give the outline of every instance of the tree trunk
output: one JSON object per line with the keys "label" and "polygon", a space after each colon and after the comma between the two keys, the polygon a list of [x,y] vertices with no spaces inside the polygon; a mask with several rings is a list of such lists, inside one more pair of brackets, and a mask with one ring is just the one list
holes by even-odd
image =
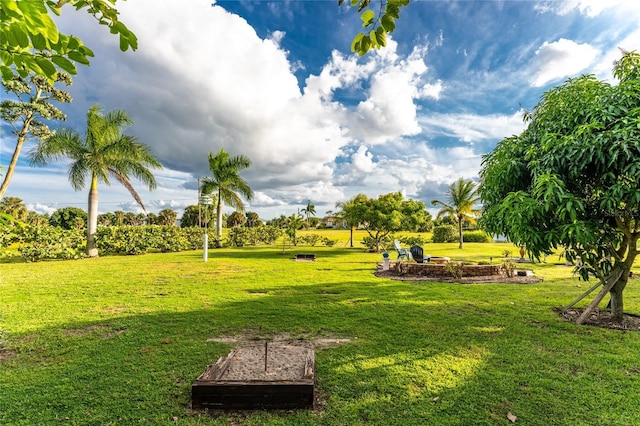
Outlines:
{"label": "tree trunk", "polygon": [[2,199],[8,187],[14,173],[21,151],[21,149],[26,140],[26,132],[24,132],[25,127],[28,127],[32,119],[27,119],[23,128],[23,130],[19,133],[17,143],[13,154],[2,183],[0,186],[0,199]]}
{"label": "tree trunk", "polygon": [[219,198],[217,208],[216,234],[217,236],[216,245],[217,249],[222,247],[222,203],[220,197]]}
{"label": "tree trunk", "polygon": [[98,203],[97,176],[93,175],[92,180],[91,187],[88,198],[88,207],[87,230],[87,253],[89,257],[94,258],[98,257],[98,249],[95,240],[95,236],[97,229]]}
{"label": "tree trunk", "polygon": [[459,216],[458,221],[459,239],[459,249],[462,249],[463,247],[463,218]]}
{"label": "tree trunk", "polygon": [[350,228],[350,247],[352,248],[354,247],[353,242],[353,238],[354,228],[352,225]]}

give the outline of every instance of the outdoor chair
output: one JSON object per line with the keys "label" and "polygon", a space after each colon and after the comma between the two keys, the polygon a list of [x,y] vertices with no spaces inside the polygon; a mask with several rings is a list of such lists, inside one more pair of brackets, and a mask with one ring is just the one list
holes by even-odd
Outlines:
{"label": "outdoor chair", "polygon": [[424,255],[423,248],[419,246],[415,245],[410,248],[410,253],[413,259],[418,263],[422,263],[429,262],[431,257],[431,255]]}
{"label": "outdoor chair", "polygon": [[411,256],[411,253],[406,249],[401,247],[400,243],[397,239],[395,240],[394,241],[394,245],[398,255],[397,259],[401,259],[405,258],[409,260]]}

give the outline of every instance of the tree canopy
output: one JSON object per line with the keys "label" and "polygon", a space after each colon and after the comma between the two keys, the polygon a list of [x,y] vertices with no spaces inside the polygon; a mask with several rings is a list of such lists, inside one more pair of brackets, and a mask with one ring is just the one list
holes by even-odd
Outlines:
{"label": "tree canopy", "polygon": [[121,50],[137,50],[137,38],[118,18],[118,12],[113,6],[117,0],[30,0],[26,1],[10,0],[1,0],[0,5],[0,71],[3,81],[11,80],[16,76],[26,78],[31,72],[48,79],[51,84],[55,81],[57,71],[61,70],[73,75],[77,74],[76,64],[89,65],[89,58],[95,55],[77,36],[61,34],[50,14],[60,15],[64,5],[68,4],[77,10],[84,10],[95,18],[99,24],[107,26],[111,33],[119,36]]}
{"label": "tree canopy", "polygon": [[613,75],[620,80],[617,85],[598,80],[591,74],[569,80],[544,94],[539,102],[525,118],[529,125],[521,134],[504,139],[483,159],[479,192],[485,204],[481,224],[488,232],[505,235],[515,244],[524,245],[532,256],[539,258],[560,247],[564,249],[568,260],[580,259],[578,271],[585,280],[594,274],[603,285],[602,291],[585,311],[579,322],[583,321],[609,291],[611,298],[611,306],[614,317],[621,320],[623,309],[622,293],[627,283],[630,269],[637,254],[637,244],[640,234],[640,53],[623,51],[622,59],[615,64]]}
{"label": "tree canopy", "polygon": [[349,215],[352,220],[351,223],[358,223],[362,225],[373,240],[377,250],[380,251],[381,242],[388,235],[394,232],[405,231],[415,232],[428,221],[429,216],[424,203],[414,200],[404,200],[402,193],[397,192],[378,196],[377,200],[361,194],[353,198],[353,205],[349,207]]}

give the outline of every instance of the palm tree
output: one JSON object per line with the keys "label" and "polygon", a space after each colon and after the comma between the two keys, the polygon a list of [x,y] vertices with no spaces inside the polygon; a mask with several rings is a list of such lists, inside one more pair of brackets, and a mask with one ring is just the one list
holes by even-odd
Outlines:
{"label": "palm tree", "polygon": [[97,227],[98,205],[98,183],[102,182],[110,186],[110,178],[114,178],[127,188],[139,205],[147,212],[142,201],[130,182],[130,176],[134,176],[151,190],[156,188],[156,181],[149,168],[161,169],[162,165],[151,153],[149,147],[132,136],[122,134],[122,130],[133,123],[125,111],[116,109],[103,114],[100,105],[96,104],[89,109],[87,115],[87,127],[84,139],[77,131],[67,128],[58,131],[50,137],[40,141],[30,154],[31,165],[46,165],[47,161],[68,158],[72,160],[68,168],[69,181],[76,191],[84,188],[90,176],[90,189],[88,199],[87,254],[91,257],[98,257],[98,250],[95,244],[95,235]]}
{"label": "palm tree", "polygon": [[217,239],[216,243],[217,247],[221,247],[222,235],[222,212],[223,202],[236,209],[237,211],[244,212],[244,205],[237,191],[249,201],[253,199],[253,192],[244,179],[239,176],[239,172],[251,166],[251,162],[246,156],[242,155],[230,156],[224,149],[220,149],[215,156],[211,152],[209,155],[209,168],[213,176],[202,178],[201,194],[208,195],[215,193],[217,198],[217,220],[216,225]]}
{"label": "palm tree", "polygon": [[13,217],[13,219],[20,221],[25,221],[29,213],[21,198],[17,197],[9,196],[4,196],[0,201],[0,212],[4,213]]}
{"label": "palm tree", "polygon": [[442,207],[438,213],[437,218],[447,216],[451,217],[458,226],[459,238],[459,248],[462,249],[463,245],[463,224],[465,220],[475,224],[475,215],[479,212],[473,208],[475,203],[479,200],[475,183],[472,181],[466,181],[460,177],[458,180],[451,184],[447,192],[448,200],[448,204],[438,200],[432,200],[432,205]]}
{"label": "palm tree", "polygon": [[308,200],[307,206],[301,210],[301,213],[305,215],[306,219],[306,225],[308,229],[310,226],[310,216],[315,216],[316,214],[315,206]]}
{"label": "palm tree", "polygon": [[169,208],[167,208],[160,211],[157,216],[156,221],[157,224],[167,226],[175,226],[177,218],[177,213]]}

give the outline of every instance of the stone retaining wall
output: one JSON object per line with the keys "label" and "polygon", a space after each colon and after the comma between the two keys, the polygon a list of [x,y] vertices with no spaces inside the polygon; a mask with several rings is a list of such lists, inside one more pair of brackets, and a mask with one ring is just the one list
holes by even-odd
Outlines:
{"label": "stone retaining wall", "polygon": [[[392,262],[390,265],[390,271],[398,272],[398,265],[402,265],[400,268],[407,274],[420,276],[439,277],[451,277],[453,276],[447,269],[446,265],[442,264],[425,263],[419,264],[421,263]],[[501,265],[496,264],[492,265],[463,265],[462,277],[490,276],[495,275],[502,275],[502,270]]]}

